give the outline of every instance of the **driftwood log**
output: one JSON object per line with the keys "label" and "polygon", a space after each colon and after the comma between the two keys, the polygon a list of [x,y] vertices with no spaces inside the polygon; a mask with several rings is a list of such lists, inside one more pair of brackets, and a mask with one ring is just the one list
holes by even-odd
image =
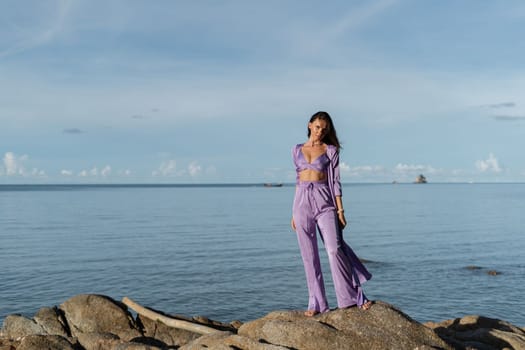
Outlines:
{"label": "driftwood log", "polygon": [[121,302],[140,315],[148,318],[154,321],[158,321],[170,327],[189,331],[200,334],[209,334],[222,332],[214,328],[198,324],[183,320],[172,318],[166,316],[151,310],[140,305],[127,297],[124,297]]}

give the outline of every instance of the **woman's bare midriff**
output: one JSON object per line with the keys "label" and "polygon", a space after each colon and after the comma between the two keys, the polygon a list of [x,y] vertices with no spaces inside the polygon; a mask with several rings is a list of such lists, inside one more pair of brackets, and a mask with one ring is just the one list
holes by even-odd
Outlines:
{"label": "woman's bare midriff", "polygon": [[320,172],[315,170],[309,169],[305,169],[299,173],[299,180],[302,181],[322,181],[326,180],[327,176],[325,172]]}

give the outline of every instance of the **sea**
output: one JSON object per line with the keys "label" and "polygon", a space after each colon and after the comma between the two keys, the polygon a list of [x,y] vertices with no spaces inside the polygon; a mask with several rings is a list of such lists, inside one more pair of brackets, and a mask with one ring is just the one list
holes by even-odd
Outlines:
{"label": "sea", "polygon": [[[244,322],[261,317],[274,310],[305,310],[308,300],[304,272],[295,234],[290,227],[294,185],[266,187],[261,184],[176,184],[172,185],[0,185],[0,324],[8,314],[20,314],[31,317],[42,307],[59,305],[74,295],[88,293],[103,294],[120,301],[125,295],[140,304],[168,313],[191,316],[200,315],[224,322],[239,320]],[[525,326],[525,183],[406,184],[351,184],[343,184],[343,200],[348,223],[343,235],[374,276],[363,287],[369,299],[390,303],[417,321],[440,321],[474,314],[505,320],[521,327]],[[336,308],[335,294],[324,248],[319,244],[330,307]]]}

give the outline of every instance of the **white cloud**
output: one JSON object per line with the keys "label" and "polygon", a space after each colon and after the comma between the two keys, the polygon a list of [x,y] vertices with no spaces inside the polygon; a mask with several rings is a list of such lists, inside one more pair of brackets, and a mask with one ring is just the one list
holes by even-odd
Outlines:
{"label": "white cloud", "polygon": [[431,166],[427,165],[420,165],[408,164],[398,163],[394,169],[395,174],[396,173],[404,174],[423,173],[428,173],[432,174],[437,172],[437,170]]}
{"label": "white cloud", "polygon": [[6,174],[9,176],[20,174],[22,174],[23,170],[21,163],[20,165],[21,160],[19,157],[18,160],[15,154],[11,152],[7,152],[4,156],[3,161],[5,168]]}
{"label": "white cloud", "polygon": [[73,171],[64,169],[62,170],[60,171],[62,172],[60,172],[62,176],[71,176],[73,175]]}
{"label": "white cloud", "polygon": [[500,165],[498,159],[492,154],[494,153],[490,153],[487,160],[480,160],[476,161],[476,167],[479,171],[484,172],[490,172],[499,173],[503,171],[502,167]]}
{"label": "white cloud", "polygon": [[47,176],[45,172],[45,171],[37,169],[38,168],[33,168],[31,174],[31,176],[36,177],[45,177]]}
{"label": "white cloud", "polygon": [[209,175],[216,175],[217,171],[216,167],[212,165],[211,165],[206,168],[206,174]]}
{"label": "white cloud", "polygon": [[344,162],[340,162],[340,169],[342,173],[352,176],[367,176],[384,174],[388,171],[382,166],[374,165],[366,165],[351,167]]}
{"label": "white cloud", "polygon": [[[85,169],[80,171],[77,175],[79,177],[107,177],[111,175],[112,171],[111,166],[107,165],[100,170],[95,165],[92,169],[88,170]],[[72,171],[64,170],[63,169],[62,174],[63,175],[68,176],[73,173]]]}
{"label": "white cloud", "polygon": [[188,171],[191,177],[197,176],[200,174],[202,169],[200,165],[195,161],[194,161],[190,163],[188,167]]}
{"label": "white cloud", "polygon": [[26,170],[26,164],[29,159],[30,158],[26,155],[17,156],[14,152],[6,152],[3,159],[4,171],[0,174],[4,174],[8,176],[38,177],[42,177],[46,176],[45,171],[37,168],[33,168],[30,170]]}
{"label": "white cloud", "polygon": [[108,165],[106,165],[101,171],[101,173],[100,171],[101,176],[106,177],[110,175],[111,175],[111,167]]}
{"label": "white cloud", "polygon": [[152,174],[154,176],[172,176],[176,174],[176,161],[174,160],[170,160],[162,162],[158,169],[153,171]]}

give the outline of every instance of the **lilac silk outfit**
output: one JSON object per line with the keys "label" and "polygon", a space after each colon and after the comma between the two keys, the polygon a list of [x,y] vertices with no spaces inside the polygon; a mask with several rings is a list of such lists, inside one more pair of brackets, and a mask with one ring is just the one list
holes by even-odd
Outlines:
{"label": "lilac silk outfit", "polygon": [[[336,147],[332,145],[327,145],[327,151],[309,164],[302,151],[303,144],[299,144],[292,148],[293,159],[296,167],[297,177],[296,191],[293,206],[293,215],[299,245],[304,265],[309,295],[309,301],[308,310],[324,312],[329,310],[319,256],[316,231],[317,227],[328,254],[329,262],[337,298],[338,307],[343,308],[355,305],[361,306],[368,301],[361,288],[361,284],[369,280],[372,276],[343,238],[336,210],[335,197],[342,195],[339,171],[339,155]],[[299,181],[299,173],[306,169],[312,169],[316,171],[326,173],[326,180],[320,181]]]}

